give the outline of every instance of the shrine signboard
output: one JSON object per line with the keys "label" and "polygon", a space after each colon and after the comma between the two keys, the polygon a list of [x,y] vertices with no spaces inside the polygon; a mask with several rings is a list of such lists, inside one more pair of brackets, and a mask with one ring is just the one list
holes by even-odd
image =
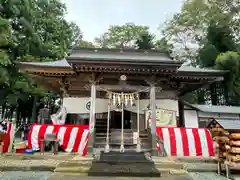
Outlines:
{"label": "shrine signboard", "polygon": [[[176,111],[164,109],[156,109],[156,127],[165,126],[171,126],[175,127],[177,125],[176,118]],[[151,119],[152,115],[151,114],[151,110],[148,110],[145,115],[146,116],[146,120],[151,124]]]}

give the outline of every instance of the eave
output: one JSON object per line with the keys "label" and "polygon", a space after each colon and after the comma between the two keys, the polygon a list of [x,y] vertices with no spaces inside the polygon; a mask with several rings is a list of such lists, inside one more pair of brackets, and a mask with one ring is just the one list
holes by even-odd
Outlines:
{"label": "eave", "polygon": [[[23,72],[31,74],[41,75],[58,76],[67,76],[75,74],[75,73],[70,65],[58,65],[57,63],[53,62],[33,63],[25,62],[21,62],[17,64],[20,72]],[[59,62],[62,61],[61,59]],[[57,60],[56,62],[58,62]]]}

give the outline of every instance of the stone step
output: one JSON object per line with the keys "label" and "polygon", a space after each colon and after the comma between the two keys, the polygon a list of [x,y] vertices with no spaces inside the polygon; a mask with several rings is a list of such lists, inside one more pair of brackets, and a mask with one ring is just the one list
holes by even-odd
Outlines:
{"label": "stone step", "polygon": [[63,172],[68,173],[88,173],[91,168],[91,166],[83,166],[84,165],[77,167],[78,166],[74,167],[58,167],[53,171],[56,172],[60,172],[65,173]]}
{"label": "stone step", "polygon": [[98,138],[99,137],[100,138],[104,137],[105,139],[106,135],[106,132],[102,131],[104,132],[96,132],[96,133],[95,137]]}
{"label": "stone step", "polygon": [[[125,151],[136,151],[137,147],[137,145],[125,145],[124,147]],[[147,152],[151,150],[151,146],[147,145],[146,146],[142,145],[141,146],[141,152]],[[120,145],[115,146],[117,145],[112,146],[114,145],[110,145],[110,147],[111,151],[118,152],[120,151]],[[96,148],[104,149],[106,144],[104,143],[98,143],[93,146]]]}
{"label": "stone step", "polygon": [[[79,168],[81,169],[80,171],[83,172],[84,172],[92,166],[92,160],[72,160],[67,162],[62,162],[58,164],[57,169],[59,169],[55,171],[61,171],[72,172],[79,171],[79,169]],[[184,168],[183,164],[172,162],[164,162],[160,161],[158,162],[154,162],[155,167],[159,169],[167,169],[165,170],[171,169],[180,170]],[[115,163],[113,162],[123,165],[127,162],[119,162],[113,161],[108,163]],[[107,163],[104,161],[100,161],[97,163]],[[68,171],[67,170],[67,169],[73,169]],[[143,163],[141,162],[137,162],[138,163]],[[135,162],[133,162],[133,163],[137,163]],[[129,163],[128,161],[127,163]]]}
{"label": "stone step", "polygon": [[[126,147],[128,148],[125,147],[124,151],[127,152],[131,152],[135,151],[136,153],[136,147]],[[151,150],[151,148],[145,148],[147,149],[142,148],[141,151],[142,152],[150,152]],[[115,152],[119,152],[120,150],[120,148],[111,148],[111,151]]]}
{"label": "stone step", "polygon": [[92,165],[92,160],[70,160],[72,161],[68,161],[59,163],[57,167],[61,168],[62,167],[70,167],[68,168],[74,167],[78,167],[82,166],[89,167]]}
{"label": "stone step", "polygon": [[154,161],[154,163],[157,168],[166,169],[184,169],[184,165],[182,163],[172,162],[168,161],[170,162],[164,161],[166,162],[160,161]]}
{"label": "stone step", "polygon": [[107,171],[101,171],[103,170],[97,171],[92,171],[88,172],[88,176],[104,177],[108,176],[106,177],[161,177],[161,173],[156,169],[156,171],[138,171],[138,172],[130,170],[131,169],[127,170],[123,170],[125,169],[121,170],[117,172],[111,170]]}
{"label": "stone step", "polygon": [[[95,179],[95,177],[85,177],[88,176],[88,173],[77,173],[59,172],[54,172],[54,173],[50,175],[48,180],[63,180],[70,179],[68,180],[79,179]],[[157,177],[153,179],[164,180],[171,180],[175,179],[188,180],[192,180],[192,179],[188,174],[184,174],[187,172],[181,171],[175,172],[170,170],[165,172],[166,171],[161,172],[161,177]],[[98,177],[98,179],[109,179],[109,178],[104,176],[102,177]],[[130,178],[128,177],[122,177],[125,179]],[[118,179],[117,177],[113,179]],[[148,178],[150,179],[151,178],[152,180],[152,177]],[[145,179],[144,176],[143,178]]]}
{"label": "stone step", "polygon": [[142,152],[134,152],[136,151],[130,152],[111,152],[111,151],[107,153],[106,153],[102,151],[100,154],[100,159],[98,160],[103,161],[107,161],[111,162],[115,161],[126,162],[149,162],[145,156],[146,155]]}
{"label": "stone step", "polygon": [[[154,164],[145,162],[139,163],[132,162],[132,163],[128,162],[114,163],[115,162],[110,163],[102,162],[94,162],[90,165],[91,164],[83,164],[74,162],[70,162],[67,164],[62,164],[57,167],[54,172],[63,173],[84,173],[89,175],[87,176],[132,176],[139,177],[137,176],[150,177],[159,177],[160,173],[158,169],[154,167]],[[169,169],[168,169],[164,171],[169,171]]]}
{"label": "stone step", "polygon": [[123,162],[118,162],[114,161],[110,162],[106,162],[99,160],[101,161],[97,161],[93,162],[91,167],[89,170],[88,175],[91,176],[118,176],[137,177],[160,177],[160,173],[157,168],[155,168],[153,163],[149,162],[130,162],[131,161],[126,162],[126,160]]}
{"label": "stone step", "polygon": [[88,176],[88,173],[77,173],[61,172],[56,172],[52,173],[49,177],[48,180],[64,180],[69,179],[73,180],[85,178],[87,179],[89,179],[84,176]]}
{"label": "stone step", "polygon": [[57,167],[54,172],[56,174],[65,174],[80,176],[107,176],[130,177],[156,177],[172,175],[186,175],[187,171],[183,169],[183,165],[168,158],[164,157],[160,158],[156,157],[155,156],[154,161],[150,161],[145,157],[144,153],[132,152],[127,152],[123,153],[117,152],[111,152],[107,153],[101,152],[99,160],[94,160],[91,158],[85,158],[78,156],[74,158],[76,160],[72,160],[60,163]]}

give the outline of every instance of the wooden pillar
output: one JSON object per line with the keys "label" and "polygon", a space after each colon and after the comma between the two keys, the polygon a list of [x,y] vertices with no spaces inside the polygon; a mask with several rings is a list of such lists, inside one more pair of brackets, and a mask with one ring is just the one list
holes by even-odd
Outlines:
{"label": "wooden pillar", "polygon": [[150,89],[150,99],[151,115],[151,127],[152,143],[152,156],[157,156],[157,149],[156,132],[156,89],[154,85],[152,85]]}
{"label": "wooden pillar", "polygon": [[109,98],[108,103],[108,107],[107,122],[107,135],[106,139],[105,152],[109,152],[110,150],[109,141],[109,137],[110,123],[110,117],[111,109],[111,105],[110,96]]}
{"label": "wooden pillar", "polygon": [[141,152],[140,136],[140,96],[141,95],[137,94],[137,145],[136,150],[137,152]]}
{"label": "wooden pillar", "polygon": [[179,127],[185,127],[185,123],[184,108],[184,104],[180,101],[178,101],[178,105],[179,117]]}
{"label": "wooden pillar", "polygon": [[95,117],[96,101],[96,86],[95,82],[92,82],[91,87],[91,93],[90,108],[89,125],[89,131],[88,148],[88,153],[93,153],[94,144],[95,136],[95,119],[96,121]]}

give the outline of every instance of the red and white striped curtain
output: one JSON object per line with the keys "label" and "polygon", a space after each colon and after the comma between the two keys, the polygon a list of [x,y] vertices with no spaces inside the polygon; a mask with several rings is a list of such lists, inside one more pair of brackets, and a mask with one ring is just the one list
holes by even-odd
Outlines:
{"label": "red and white striped curtain", "polygon": [[8,123],[7,128],[7,129],[6,133],[4,137],[2,150],[4,153],[9,152],[11,152],[11,146],[10,146],[12,138],[14,138],[11,136],[14,136],[13,129],[12,123]]}
{"label": "red and white striped curtain", "polygon": [[[169,156],[180,156],[178,157],[186,156],[190,156],[197,157],[195,156],[206,157],[215,156],[214,149],[213,141],[210,133],[208,129],[202,128],[188,128],[166,127],[157,127],[156,130],[157,135],[163,140],[164,148],[166,152]],[[158,144],[158,148],[160,151],[160,147]]]}
{"label": "red and white striped curtain", "polygon": [[39,150],[40,146],[40,140],[44,138],[46,134],[50,134],[53,133],[57,135],[57,139],[59,140],[59,144],[64,151],[69,152],[77,152],[83,155],[83,156],[86,155],[87,151],[87,147],[89,130],[89,126],[87,125],[62,125],[42,124],[33,124],[30,128],[30,130],[28,136],[28,148],[35,150]]}

